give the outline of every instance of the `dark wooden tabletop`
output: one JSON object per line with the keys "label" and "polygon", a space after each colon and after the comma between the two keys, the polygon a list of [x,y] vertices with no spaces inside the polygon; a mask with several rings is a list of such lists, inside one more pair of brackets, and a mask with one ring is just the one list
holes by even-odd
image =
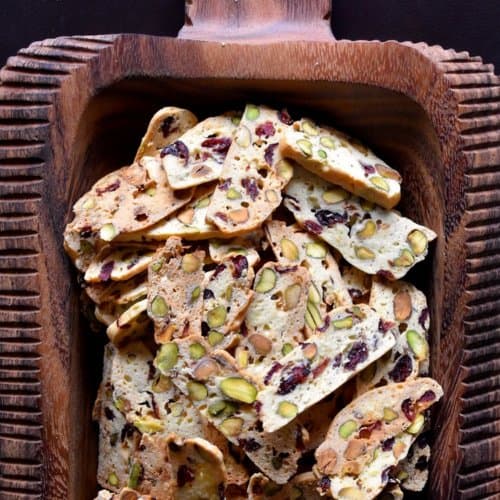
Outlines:
{"label": "dark wooden tabletop", "polygon": [[[497,26],[500,15],[500,0],[333,0],[332,26],[336,38],[424,41],[430,44],[439,44],[446,48],[469,51],[473,55],[481,55],[484,61],[500,67],[500,31]],[[0,66],[4,64],[6,58],[33,41],[63,35],[116,33],[127,32],[175,36],[183,22],[183,0],[0,0],[1,41],[0,46]]]}

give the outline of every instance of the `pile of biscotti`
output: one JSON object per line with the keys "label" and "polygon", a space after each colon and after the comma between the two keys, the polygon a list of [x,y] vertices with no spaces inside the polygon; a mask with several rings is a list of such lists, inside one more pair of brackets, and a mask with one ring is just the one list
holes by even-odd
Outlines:
{"label": "pile of biscotti", "polygon": [[66,251],[83,276],[84,292],[96,320],[104,325],[110,341],[105,348],[103,378],[93,413],[100,426],[98,480],[103,489],[96,498],[145,499],[310,499],[325,496],[342,499],[401,498],[404,490],[421,491],[427,480],[430,450],[424,433],[429,430],[429,407],[442,397],[442,388],[429,375],[429,314],[425,295],[402,277],[427,254],[435,233],[392,210],[400,198],[401,176],[365,146],[341,132],[305,119],[293,121],[287,111],[248,104],[242,113],[227,113],[199,121],[189,110],[165,107],[153,117],[133,163],[105,176],[74,204],[74,218],[63,234]]}

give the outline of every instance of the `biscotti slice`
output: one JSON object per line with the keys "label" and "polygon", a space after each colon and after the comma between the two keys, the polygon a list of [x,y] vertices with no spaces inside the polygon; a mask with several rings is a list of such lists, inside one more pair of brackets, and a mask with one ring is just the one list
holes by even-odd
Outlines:
{"label": "biscotti slice", "polygon": [[146,296],[147,294],[147,273],[142,273],[126,281],[118,282],[111,281],[102,283],[90,283],[86,284],[84,290],[87,296],[97,305],[110,302],[119,305],[132,303]]}
{"label": "biscotti slice", "polygon": [[419,437],[411,447],[406,458],[399,463],[397,477],[401,481],[401,485],[403,489],[414,492],[419,492],[424,489],[428,479],[429,473],[429,462],[431,454],[430,446],[426,443],[420,443],[420,439]]}
{"label": "biscotti slice", "polygon": [[429,324],[428,306],[425,295],[409,283],[402,281],[388,282],[376,276],[373,281],[370,297],[370,306],[376,310],[387,324],[396,325],[399,333],[394,349],[388,356],[380,359],[374,365],[367,368],[357,379],[357,393],[361,394],[375,386],[393,382],[402,382],[407,379],[426,374],[429,361],[429,347],[427,341],[427,335]]}
{"label": "biscotti slice", "polygon": [[101,179],[73,205],[74,219],[66,228],[65,233],[66,247],[76,248],[76,240],[80,239],[80,247],[77,252],[79,254],[85,251],[89,252],[97,242],[102,243],[112,241],[121,234],[144,230],[173,213],[190,201],[194,190],[173,191],[168,184],[166,176],[158,158],[144,157],[139,162],[111,173]]}
{"label": "biscotti slice", "polygon": [[215,186],[215,184],[204,185],[197,188],[191,202],[174,215],[150,228],[140,235],[130,235],[131,238],[135,239],[139,237],[143,240],[165,240],[171,236],[179,236],[187,240],[196,240],[217,237],[217,238],[225,236],[217,227],[210,223],[206,222],[206,215]]}
{"label": "biscotti slice", "polygon": [[254,276],[253,270],[248,264],[247,258],[242,255],[233,255],[223,261],[210,273],[203,291],[202,331],[211,345],[226,349],[238,342],[240,336],[239,329],[254,294],[251,288]]}
{"label": "biscotti slice", "polygon": [[393,211],[389,211],[365,202],[341,189],[303,170],[296,168],[293,179],[286,188],[285,206],[290,209],[299,224],[337,249],[348,262],[367,274],[378,274],[393,280],[402,277],[416,264],[424,259],[428,251],[428,242],[436,238],[436,234],[428,228],[417,224]]}
{"label": "biscotti slice", "polygon": [[167,240],[165,247],[158,251],[148,269],[148,314],[155,324],[155,339],[159,344],[168,341],[173,337],[178,337],[201,333],[201,322],[203,301],[202,292],[203,283],[205,276],[202,268],[205,254],[202,250],[182,254],[182,247],[180,238],[172,237]]}
{"label": "biscotti slice", "polygon": [[288,125],[280,120],[282,113],[263,106],[257,106],[249,104],[246,108],[224,163],[219,184],[215,191],[207,213],[207,220],[215,225],[225,233],[235,234],[256,229],[281,204],[281,191],[293,174],[293,168],[289,162],[283,160],[278,150],[278,142]]}
{"label": "biscotti slice", "polygon": [[127,308],[116,320],[107,327],[106,333],[111,342],[116,345],[122,344],[127,339],[136,338],[144,335],[150,326],[150,319],[147,314],[147,299],[143,299]]}
{"label": "biscotti slice", "polygon": [[133,248],[123,247],[115,249],[107,247],[100,251],[90,263],[88,268],[84,276],[85,281],[89,283],[97,283],[111,281],[126,281],[145,271],[152,260],[156,249],[149,246],[141,248]]}
{"label": "biscotti slice", "polygon": [[210,257],[214,262],[219,263],[229,256],[234,255],[244,255],[247,259],[249,265],[253,267],[260,262],[260,256],[257,250],[261,250],[261,243],[265,233],[259,229],[245,235],[225,240],[221,239],[209,239],[209,253]]}
{"label": "biscotti slice", "polygon": [[162,165],[166,172],[169,184],[174,189],[183,189],[213,181],[219,179],[225,159],[232,142],[239,118],[233,113],[208,118],[200,122],[181,136],[174,142],[161,151]]}
{"label": "biscotti slice", "polygon": [[239,372],[233,358],[225,351],[210,351],[211,347],[201,337],[192,337],[178,339],[163,345],[155,360],[155,365],[164,375],[172,377],[172,380],[183,393],[188,395],[201,414],[227,437],[229,441],[242,447],[246,454],[266,475],[279,484],[284,484],[296,471],[301,452],[296,446],[296,436],[301,434],[301,425],[294,423],[274,433],[263,433],[258,407],[255,403],[258,389],[257,384],[253,379]]}
{"label": "biscotti slice", "polygon": [[355,498],[372,499],[383,489],[389,478],[388,470],[404,458],[416,436],[421,430],[425,420],[424,411],[442,397],[443,391],[437,382],[429,378],[419,378],[398,384],[389,384],[383,387],[374,389],[357,398],[337,414],[329,430],[326,440],[315,452],[317,477],[327,476],[324,482],[329,482],[331,495],[335,498],[341,498],[351,491]]}
{"label": "biscotti slice", "polygon": [[287,226],[283,221],[271,220],[265,224],[266,235],[278,261],[284,265],[301,265],[310,271],[311,283],[308,295],[307,308],[305,315],[305,320],[309,335],[313,334],[317,328],[323,328],[327,310],[333,307],[338,307],[353,304],[343,281],[337,264],[327,247],[325,243],[303,231],[298,225]]}
{"label": "biscotti slice", "polygon": [[96,305],[94,312],[95,318],[101,323],[108,326],[115,322],[128,308],[127,306],[118,305],[111,302],[107,302]]}
{"label": "biscotti slice", "polygon": [[260,473],[253,474],[249,481],[248,490],[248,500],[264,500],[268,499],[279,500],[320,500],[322,495],[317,491],[318,485],[318,480],[312,472],[304,472],[291,479],[287,484],[283,485],[276,484],[264,475]]}
{"label": "biscotti slice", "polygon": [[164,107],[154,114],[149,123],[146,133],[142,139],[134,160],[136,162],[140,160],[143,156],[155,156],[165,147],[169,145],[188,130],[195,126],[198,121],[195,115],[188,110],[175,107]]}
{"label": "biscotti slice", "polygon": [[283,156],[297,161],[300,165],[326,180],[342,187],[346,190],[375,203],[387,209],[393,208],[400,200],[400,187],[402,179],[399,173],[390,167],[370,150],[347,136],[330,127],[319,127],[310,120],[304,119],[294,123],[292,127],[286,129],[280,142],[280,150]]}
{"label": "biscotti slice", "polygon": [[366,305],[333,309],[329,315],[328,325],[325,331],[311,337],[275,362],[264,378],[265,387],[258,393],[258,401],[262,404],[260,413],[265,431],[272,432],[287,424],[297,416],[335,390],[391,349],[395,343],[394,331],[379,329],[380,316]]}
{"label": "biscotti slice", "polygon": [[173,499],[192,500],[220,500],[223,496],[225,489],[227,478],[223,455],[217,447],[205,440],[200,438],[183,439],[172,434],[168,439],[168,461],[172,471],[171,495]]}
{"label": "biscotti slice", "polygon": [[341,269],[341,275],[353,303],[357,304],[361,303],[368,304],[369,300],[373,277],[354,267],[348,264],[344,264]]}
{"label": "biscotti slice", "polygon": [[119,493],[113,493],[107,490],[100,490],[94,500],[154,500],[150,495],[143,495],[127,487],[122,489]]}
{"label": "biscotti slice", "polygon": [[304,340],[302,330],[304,326],[307,300],[310,286],[310,279],[309,272],[303,267],[297,265],[293,266],[286,266],[273,262],[268,262],[260,269],[255,278],[253,287],[255,294],[246,315],[245,322],[245,330],[238,349],[237,360],[242,359],[243,353],[246,361],[242,367],[261,381],[275,360],[283,358],[283,351],[294,347]]}

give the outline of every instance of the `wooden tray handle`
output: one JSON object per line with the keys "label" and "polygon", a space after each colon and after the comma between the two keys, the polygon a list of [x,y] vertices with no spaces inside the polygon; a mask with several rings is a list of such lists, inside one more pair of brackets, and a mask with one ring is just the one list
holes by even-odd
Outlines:
{"label": "wooden tray handle", "polygon": [[331,8],[331,0],[186,0],[186,7],[185,24],[178,34],[179,38],[214,41],[251,42],[293,40],[328,41],[335,40],[330,28]]}

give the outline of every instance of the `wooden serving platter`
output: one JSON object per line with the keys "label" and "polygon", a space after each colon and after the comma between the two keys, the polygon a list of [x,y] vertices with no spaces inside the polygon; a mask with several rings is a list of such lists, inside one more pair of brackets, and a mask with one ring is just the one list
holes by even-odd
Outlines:
{"label": "wooden serving platter", "polygon": [[96,429],[89,416],[99,378],[103,340],[90,332],[80,313],[79,290],[75,274],[62,248],[62,232],[75,200],[103,173],[130,162],[149,118],[162,105],[183,105],[200,113],[240,106],[247,100],[303,111],[347,130],[369,143],[385,158],[400,167],[404,180],[402,212],[438,232],[437,245],[414,277],[427,294],[431,308],[432,375],[441,383],[446,394],[435,413],[435,438],[427,498],[482,499],[500,496],[500,78],[478,57],[421,43],[336,41],[329,31],[330,1],[297,2],[284,0],[191,0],[187,2],[186,23],[177,39],[135,35],[74,36],[36,42],[9,59],[0,73],[0,495],[1,499],[91,499],[95,493]]}

